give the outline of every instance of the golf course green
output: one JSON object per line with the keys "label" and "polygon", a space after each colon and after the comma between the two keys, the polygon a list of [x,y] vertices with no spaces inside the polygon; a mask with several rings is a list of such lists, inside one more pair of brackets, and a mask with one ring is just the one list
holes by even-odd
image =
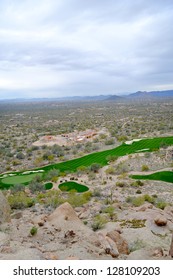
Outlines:
{"label": "golf course green", "polygon": [[46,190],[48,190],[52,189],[53,185],[53,183],[49,182],[47,184],[46,182],[44,186]]}
{"label": "golf course green", "polygon": [[32,172],[44,172],[40,175],[44,177],[49,170],[53,169],[57,169],[61,172],[67,172],[71,173],[77,171],[78,168],[82,166],[88,167],[95,163],[99,164],[100,166],[104,166],[108,164],[109,158],[111,156],[121,157],[122,156],[142,152],[151,152],[159,150],[160,147],[173,145],[173,136],[169,137],[164,137],[140,139],[135,139],[131,141],[127,141],[119,146],[115,148],[108,150],[97,152],[78,158],[64,162],[52,164],[43,167],[32,170],[28,171],[13,172],[0,175],[0,188],[4,188],[20,183],[26,184],[34,178],[35,174],[26,174]]}
{"label": "golf course green", "polygon": [[158,172],[147,175],[131,175],[130,177],[134,179],[141,180],[150,180],[163,181],[171,183],[173,183],[173,171],[161,171],[163,172]]}
{"label": "golf course green", "polygon": [[17,184],[26,184],[30,182],[36,175],[37,174],[30,174],[28,175],[18,175],[14,176],[6,177],[2,179],[1,178],[1,183],[7,185],[14,185],[14,183]]}
{"label": "golf course green", "polygon": [[71,181],[69,182],[64,182],[59,185],[59,189],[62,191],[66,191],[66,192],[74,190],[80,193],[88,191],[90,189],[86,186],[81,184],[79,184],[75,182]]}

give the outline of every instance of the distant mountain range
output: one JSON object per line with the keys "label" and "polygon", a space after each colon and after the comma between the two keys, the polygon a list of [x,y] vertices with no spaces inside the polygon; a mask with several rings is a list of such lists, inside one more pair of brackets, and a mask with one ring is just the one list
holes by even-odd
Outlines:
{"label": "distant mountain range", "polygon": [[0,103],[5,102],[11,103],[12,102],[47,102],[47,101],[51,102],[58,101],[56,102],[74,101],[78,102],[83,101],[115,101],[119,102],[130,101],[146,101],[168,99],[173,99],[173,90],[166,90],[162,91],[153,91],[149,92],[145,91],[140,91],[133,93],[132,93],[125,95],[108,95],[88,96],[78,96],[53,98],[32,98],[28,99],[26,98],[6,100],[0,100]]}
{"label": "distant mountain range", "polygon": [[116,95],[112,95],[106,98],[106,100],[120,100],[118,101],[125,100],[149,100],[162,99],[173,98],[173,90],[167,90],[165,91],[154,91],[148,92],[144,91],[140,91],[126,95],[122,95],[120,96]]}

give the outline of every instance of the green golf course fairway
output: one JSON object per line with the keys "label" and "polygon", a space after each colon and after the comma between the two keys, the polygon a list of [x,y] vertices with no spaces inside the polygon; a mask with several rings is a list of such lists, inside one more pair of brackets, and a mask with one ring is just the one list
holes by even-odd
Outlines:
{"label": "green golf course fairway", "polygon": [[[39,171],[41,168],[43,172],[43,177],[49,170],[53,169],[57,169],[61,172],[66,171],[70,173],[75,172],[78,168],[82,166],[89,167],[94,163],[98,163],[102,166],[106,166],[108,163],[108,156],[115,156],[119,157],[130,154],[134,153],[145,152],[150,152],[158,150],[161,146],[169,146],[173,145],[173,136],[169,137],[162,137],[156,138],[132,140],[135,142],[129,143],[124,143],[117,147],[112,149],[94,153],[78,158],[64,162],[52,164],[31,170],[32,171]],[[33,179],[27,176],[35,176],[35,174],[26,175],[22,174],[24,171],[19,172],[9,172],[17,176],[11,176],[5,173],[5,179],[3,174],[0,175],[0,188],[5,188],[18,183],[23,183],[23,184],[27,183]]]}
{"label": "green golf course fairway", "polygon": [[59,185],[59,189],[62,191],[70,191],[74,190],[80,193],[85,192],[89,190],[89,188],[84,185],[76,183],[77,182],[69,181],[71,182],[66,182],[62,183]]}
{"label": "green golf course fairway", "polygon": [[163,172],[158,172],[147,175],[131,175],[130,177],[134,179],[141,180],[150,180],[163,181],[171,183],[173,183],[173,172],[171,171],[161,171]]}

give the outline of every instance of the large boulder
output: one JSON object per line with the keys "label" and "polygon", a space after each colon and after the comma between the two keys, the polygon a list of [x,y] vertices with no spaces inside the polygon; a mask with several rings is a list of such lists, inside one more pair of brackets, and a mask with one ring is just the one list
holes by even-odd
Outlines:
{"label": "large boulder", "polygon": [[48,226],[55,227],[59,229],[59,231],[66,233],[67,237],[71,236],[73,232],[77,235],[82,237],[83,236],[88,236],[88,239],[97,240],[96,234],[89,228],[85,225],[84,224],[82,220],[80,220],[78,216],[72,207],[68,202],[65,202],[57,208],[55,209],[53,213],[49,215],[47,219],[46,226]]}
{"label": "large boulder", "polygon": [[47,221],[49,224],[58,226],[58,227],[69,230],[71,229],[74,230],[78,230],[80,226],[81,227],[84,227],[83,223],[78,217],[72,206],[67,202],[57,207],[52,214],[48,216]]}
{"label": "large boulder", "polygon": [[11,221],[10,220],[10,207],[5,197],[1,191],[0,192],[0,224],[7,222]]}
{"label": "large boulder", "polygon": [[155,219],[154,221],[157,226],[166,226],[167,224],[167,220],[164,216],[158,215]]}

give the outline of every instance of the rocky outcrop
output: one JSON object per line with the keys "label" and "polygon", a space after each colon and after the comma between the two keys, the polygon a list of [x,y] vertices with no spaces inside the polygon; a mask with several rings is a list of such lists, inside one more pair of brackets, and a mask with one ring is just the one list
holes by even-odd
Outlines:
{"label": "rocky outcrop", "polygon": [[10,207],[6,199],[1,191],[0,192],[0,224],[1,224],[5,222],[9,222],[10,220]]}
{"label": "rocky outcrop", "polygon": [[110,255],[114,258],[118,257],[119,255],[119,253],[115,242],[110,238],[106,236],[105,236],[101,233],[98,234],[98,235],[101,245],[105,251],[105,253]]}
{"label": "rocky outcrop", "polygon": [[127,241],[121,236],[119,232],[115,231],[110,231],[112,232],[108,232],[107,235],[107,236],[115,242],[119,253],[122,254],[129,254],[129,250]]}

